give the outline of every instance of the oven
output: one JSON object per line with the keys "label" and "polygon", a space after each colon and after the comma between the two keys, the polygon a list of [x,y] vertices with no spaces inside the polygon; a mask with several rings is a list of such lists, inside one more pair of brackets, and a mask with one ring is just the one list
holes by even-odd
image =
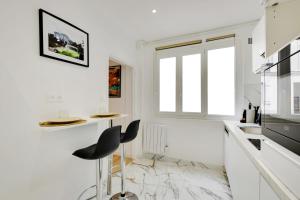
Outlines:
{"label": "oven", "polygon": [[263,134],[267,137],[278,143],[298,155],[300,155],[300,37],[298,39],[292,42],[282,50],[275,54],[270,58],[274,64],[270,65],[263,70],[262,77],[262,126]]}

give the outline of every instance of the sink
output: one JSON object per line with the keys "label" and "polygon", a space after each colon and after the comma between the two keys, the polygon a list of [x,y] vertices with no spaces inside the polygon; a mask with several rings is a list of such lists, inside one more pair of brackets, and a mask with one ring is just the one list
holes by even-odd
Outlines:
{"label": "sink", "polygon": [[245,133],[250,134],[262,134],[262,130],[261,127],[253,126],[246,126],[242,127],[238,127]]}

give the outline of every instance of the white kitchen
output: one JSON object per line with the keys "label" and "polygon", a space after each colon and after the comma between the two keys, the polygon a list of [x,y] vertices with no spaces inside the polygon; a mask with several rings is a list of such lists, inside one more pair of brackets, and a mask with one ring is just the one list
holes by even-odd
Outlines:
{"label": "white kitchen", "polygon": [[51,200],[117,200],[300,200],[300,0],[207,0],[165,1],[127,0],[123,1],[93,0],[88,1],[70,0],[28,0],[0,0],[1,47],[0,100],[0,199]]}

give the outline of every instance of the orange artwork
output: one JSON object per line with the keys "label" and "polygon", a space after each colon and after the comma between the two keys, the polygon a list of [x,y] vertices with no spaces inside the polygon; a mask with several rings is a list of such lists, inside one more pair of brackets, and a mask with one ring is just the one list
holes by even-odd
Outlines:
{"label": "orange artwork", "polygon": [[115,97],[120,98],[121,96],[121,65],[117,65],[119,66],[110,66],[109,69],[109,97]]}

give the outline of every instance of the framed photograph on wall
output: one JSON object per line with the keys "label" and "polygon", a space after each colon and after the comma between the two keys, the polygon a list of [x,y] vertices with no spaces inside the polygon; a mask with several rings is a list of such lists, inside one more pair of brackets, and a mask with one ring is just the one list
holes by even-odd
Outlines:
{"label": "framed photograph on wall", "polygon": [[112,98],[120,98],[121,96],[121,65],[116,65],[118,66],[110,66],[109,69],[109,97]]}
{"label": "framed photograph on wall", "polygon": [[66,21],[42,9],[39,9],[40,48],[40,55],[46,57],[70,63],[83,66],[85,67],[89,67],[89,37],[88,33]]}

